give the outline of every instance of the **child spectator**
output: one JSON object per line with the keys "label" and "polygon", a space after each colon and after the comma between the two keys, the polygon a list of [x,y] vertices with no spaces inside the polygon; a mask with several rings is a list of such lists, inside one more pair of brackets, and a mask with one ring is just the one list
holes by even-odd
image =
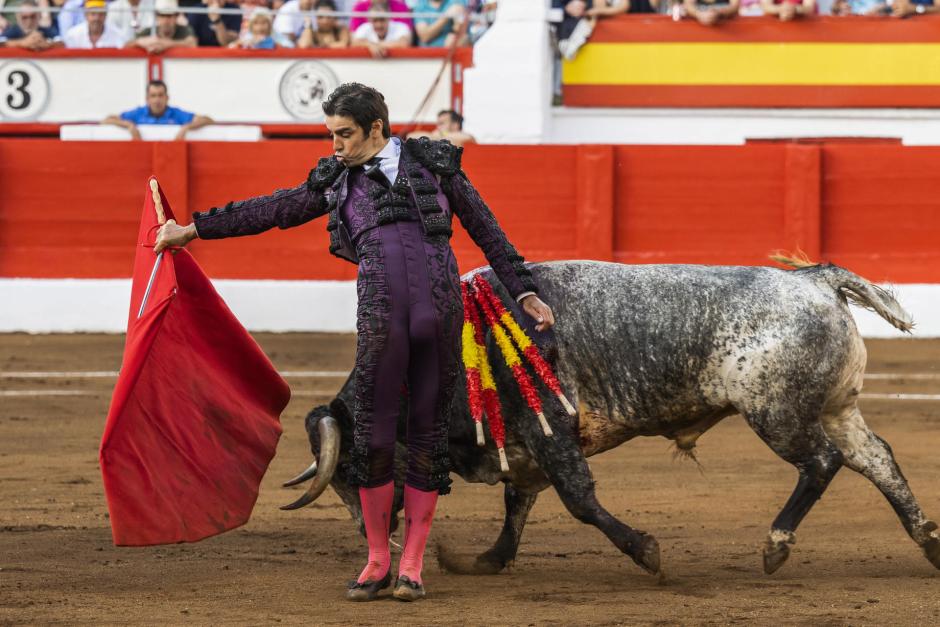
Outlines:
{"label": "child spectator", "polygon": [[254,10],[248,22],[248,34],[229,46],[233,48],[254,49],[263,49],[270,50],[280,48],[293,48],[294,44],[291,40],[274,30],[271,12],[263,7]]}

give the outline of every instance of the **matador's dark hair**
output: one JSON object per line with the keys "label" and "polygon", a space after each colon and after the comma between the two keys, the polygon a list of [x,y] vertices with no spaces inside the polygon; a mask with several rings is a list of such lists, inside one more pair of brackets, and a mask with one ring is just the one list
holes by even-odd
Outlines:
{"label": "matador's dark hair", "polygon": [[363,130],[367,136],[370,132],[372,124],[375,120],[381,120],[383,124],[382,133],[384,138],[391,137],[388,113],[388,109],[382,94],[375,89],[359,83],[344,83],[335,89],[323,103],[323,110],[326,115],[331,116],[338,115],[352,118]]}

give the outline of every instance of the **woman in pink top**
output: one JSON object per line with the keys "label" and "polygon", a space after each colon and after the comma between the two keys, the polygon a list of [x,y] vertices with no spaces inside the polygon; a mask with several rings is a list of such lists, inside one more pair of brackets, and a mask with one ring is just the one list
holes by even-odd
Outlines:
{"label": "woman in pink top", "polygon": [[[402,0],[389,0],[389,12],[396,13],[410,13],[410,9],[406,3]],[[352,12],[368,13],[372,0],[362,0],[353,5]],[[350,32],[355,32],[358,27],[367,21],[366,16],[356,16],[351,18],[349,26]],[[414,25],[413,20],[409,17],[396,17],[391,20],[407,25],[410,30],[414,31]]]}

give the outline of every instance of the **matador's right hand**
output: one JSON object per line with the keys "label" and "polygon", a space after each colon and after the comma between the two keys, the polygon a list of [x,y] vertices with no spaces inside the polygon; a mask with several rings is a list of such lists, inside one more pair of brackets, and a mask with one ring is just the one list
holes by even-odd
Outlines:
{"label": "matador's right hand", "polygon": [[194,223],[184,227],[179,226],[173,219],[169,219],[158,231],[154,248],[154,253],[159,253],[167,247],[183,247],[198,236]]}

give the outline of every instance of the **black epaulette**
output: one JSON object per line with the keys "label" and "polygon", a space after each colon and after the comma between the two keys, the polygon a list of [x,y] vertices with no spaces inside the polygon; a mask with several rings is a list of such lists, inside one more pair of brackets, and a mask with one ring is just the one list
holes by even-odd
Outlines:
{"label": "black epaulette", "polygon": [[433,173],[442,176],[451,176],[460,171],[463,148],[455,146],[445,139],[439,140],[432,140],[426,136],[417,139],[411,138],[405,142],[406,149],[424,166]]}
{"label": "black epaulette", "polygon": [[312,192],[318,192],[332,185],[346,167],[334,157],[324,157],[319,159],[317,167],[311,170],[306,183],[308,188]]}

